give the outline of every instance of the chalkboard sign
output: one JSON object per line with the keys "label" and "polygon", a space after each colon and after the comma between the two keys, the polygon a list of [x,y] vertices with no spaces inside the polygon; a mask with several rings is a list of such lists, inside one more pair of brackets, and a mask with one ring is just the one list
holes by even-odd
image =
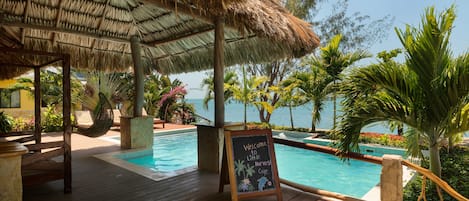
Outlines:
{"label": "chalkboard sign", "polygon": [[240,131],[226,131],[225,134],[226,153],[229,173],[229,179],[231,187],[232,200],[236,201],[236,200],[245,198],[269,195],[276,195],[278,200],[282,200],[279,180],[272,138],[271,130],[244,130]]}

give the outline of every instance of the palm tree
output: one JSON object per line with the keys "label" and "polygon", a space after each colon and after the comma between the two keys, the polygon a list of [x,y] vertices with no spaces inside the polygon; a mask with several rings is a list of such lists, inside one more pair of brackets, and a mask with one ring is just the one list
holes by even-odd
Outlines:
{"label": "palm tree", "polygon": [[302,92],[298,87],[298,84],[295,79],[291,78],[288,78],[281,83],[280,97],[281,97],[279,101],[280,105],[288,107],[289,111],[291,128],[294,129],[293,111],[293,107],[297,107],[298,106],[303,105],[308,102],[309,102]]}
{"label": "palm tree", "polygon": [[311,67],[311,71],[307,72],[298,72],[293,74],[290,78],[286,80],[284,84],[294,83],[300,90],[304,97],[312,103],[312,113],[311,131],[314,132],[316,131],[316,124],[319,123],[321,118],[320,113],[323,109],[323,105],[324,100],[326,100],[328,92],[326,88],[333,81],[332,77],[327,74],[323,69],[315,67]]}
{"label": "palm tree", "polygon": [[342,79],[341,75],[343,71],[354,63],[360,60],[372,56],[366,52],[361,50],[349,53],[343,53],[339,48],[342,37],[340,34],[333,37],[329,43],[324,47],[322,47],[320,53],[320,57],[313,57],[309,62],[310,66],[315,66],[324,69],[328,75],[332,77],[332,86],[330,86],[332,95],[333,103],[333,128],[337,127],[336,126],[337,100],[337,92],[339,87],[337,86],[338,82]]}
{"label": "palm tree", "polygon": [[445,137],[450,137],[462,132],[469,130],[469,54],[464,54],[455,60],[451,59],[451,53],[448,45],[453,22],[455,18],[454,7],[449,8],[437,17],[434,8],[430,7],[426,10],[421,29],[408,27],[404,30],[395,30],[406,51],[406,65],[401,66],[389,65],[385,62],[354,70],[345,82],[343,90],[345,94],[344,107],[344,114],[337,133],[344,135],[340,144],[341,150],[345,152],[358,150],[358,137],[362,127],[374,122],[388,120],[402,122],[409,128],[406,135],[414,141],[426,141],[430,151],[430,169],[435,175],[441,176],[441,167],[439,151],[441,139]]}
{"label": "palm tree", "polygon": [[[203,79],[202,82],[201,86],[202,88],[206,87],[207,88],[207,92],[203,100],[203,105],[204,109],[208,110],[208,102],[213,99],[214,99],[214,88],[213,75]],[[233,71],[226,71],[224,75],[224,83],[230,85],[238,85],[239,83],[238,78],[235,72]],[[224,100],[225,102],[229,101],[232,96],[231,92],[225,89],[224,94]]]}
{"label": "palm tree", "polygon": [[[249,79],[247,77],[245,69],[243,65],[242,69],[242,73],[243,77],[242,81],[242,85],[236,84],[229,84],[225,83],[225,88],[226,92],[231,93],[233,98],[234,99],[244,104],[244,126],[246,129],[247,123],[247,105],[249,104],[260,105],[260,107],[268,107],[267,104],[260,102],[256,101],[262,93],[257,88],[268,79],[265,77],[256,77],[254,76]],[[273,108],[265,108],[271,112]]]}

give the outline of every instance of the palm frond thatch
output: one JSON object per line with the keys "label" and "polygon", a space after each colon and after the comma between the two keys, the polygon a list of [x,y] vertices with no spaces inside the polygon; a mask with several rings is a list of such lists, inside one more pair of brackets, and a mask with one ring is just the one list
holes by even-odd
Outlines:
{"label": "palm frond thatch", "polygon": [[[153,69],[163,73],[172,73],[196,71],[210,68],[212,64],[214,36],[213,32],[215,16],[223,15],[225,19],[225,65],[253,62],[257,63],[274,59],[303,55],[310,52],[319,45],[319,39],[312,31],[310,25],[290,14],[274,0],[232,0],[216,1],[186,0],[182,1],[162,0],[124,0],[120,1],[74,0],[5,0],[0,2],[0,48],[5,47],[52,52],[71,55],[71,67],[83,69],[93,69],[109,71],[126,71],[132,64],[130,41],[131,36],[136,36],[141,40],[143,62],[148,71]],[[20,56],[9,54],[0,54],[1,67],[0,78],[10,77],[26,71],[18,66],[37,66],[51,61],[52,59],[34,56]],[[2,70],[7,66],[11,66],[6,70]]]}

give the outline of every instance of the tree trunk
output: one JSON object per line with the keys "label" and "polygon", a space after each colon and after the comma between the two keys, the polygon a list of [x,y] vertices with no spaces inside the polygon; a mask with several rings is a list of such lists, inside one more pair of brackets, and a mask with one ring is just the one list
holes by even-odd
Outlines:
{"label": "tree trunk", "polygon": [[334,91],[333,98],[333,129],[337,128],[336,127],[336,95]]}
{"label": "tree trunk", "polygon": [[244,129],[247,130],[247,104],[248,103],[244,102]]}
{"label": "tree trunk", "polygon": [[430,142],[430,170],[436,175],[441,178],[441,165],[440,158],[439,147],[437,142]]}
{"label": "tree trunk", "polygon": [[259,111],[259,117],[261,122],[264,123],[268,123],[268,122],[265,116],[264,115],[264,111],[266,111],[262,108],[257,110]]}
{"label": "tree trunk", "polygon": [[397,132],[398,132],[398,136],[402,136],[404,131],[403,126],[404,125],[398,125]]}
{"label": "tree trunk", "polygon": [[291,128],[294,129],[294,121],[293,120],[292,107],[290,103],[289,106],[290,118]]}
{"label": "tree trunk", "polygon": [[312,115],[311,130],[311,132],[316,132],[315,121],[315,116],[316,108],[314,102],[313,103],[312,107],[313,106],[312,112],[311,116]]}

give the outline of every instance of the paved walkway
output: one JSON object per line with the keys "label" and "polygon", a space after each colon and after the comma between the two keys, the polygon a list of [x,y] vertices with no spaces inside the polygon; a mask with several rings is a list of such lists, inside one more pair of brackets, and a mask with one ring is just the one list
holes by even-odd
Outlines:
{"label": "paved walkway", "polygon": [[[76,134],[72,134],[72,194],[63,194],[63,180],[60,180],[40,185],[29,187],[24,189],[24,201],[126,201],[145,200],[166,201],[182,201],[186,200],[193,201],[230,201],[229,185],[225,186],[225,193],[218,193],[218,174],[196,171],[191,172],[157,182],[132,172],[93,157],[93,155],[111,152],[120,150],[120,146],[114,143],[95,138],[90,138]],[[333,199],[302,192],[286,187],[282,187],[284,201],[328,200],[333,200]],[[53,141],[61,138],[61,134],[48,134],[43,137],[43,141]],[[155,129],[155,131],[175,129],[178,128],[189,128],[185,126],[170,124],[166,124],[165,129]],[[111,130],[105,136],[112,136],[119,135],[119,130]],[[275,200],[275,197],[265,197],[258,199],[247,199],[250,200]]]}

